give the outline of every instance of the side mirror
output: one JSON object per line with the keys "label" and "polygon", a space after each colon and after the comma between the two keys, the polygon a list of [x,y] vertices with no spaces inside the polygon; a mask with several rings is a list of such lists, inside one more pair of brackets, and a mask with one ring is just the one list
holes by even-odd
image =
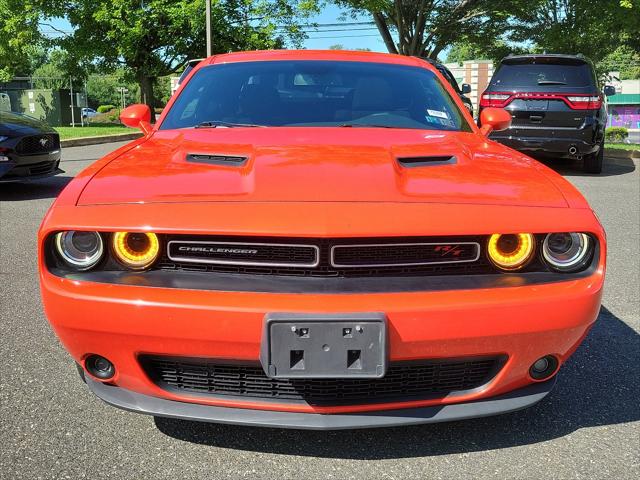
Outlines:
{"label": "side mirror", "polygon": [[472,90],[470,85],[466,83],[463,83],[461,87],[461,93],[463,94],[467,94],[471,92]]}
{"label": "side mirror", "polygon": [[604,87],[604,92],[603,92],[605,96],[611,96],[616,94],[616,90],[614,86],[608,85]]}
{"label": "side mirror", "polygon": [[493,131],[499,131],[504,130],[510,127],[512,119],[511,114],[505,110],[501,108],[488,107],[483,109],[480,115],[481,133],[486,136]]}
{"label": "side mirror", "polygon": [[150,109],[147,105],[141,104],[135,104],[127,107],[121,111],[120,116],[121,122],[128,127],[133,128],[139,128],[146,135],[151,132],[152,127],[150,123],[151,115]]}

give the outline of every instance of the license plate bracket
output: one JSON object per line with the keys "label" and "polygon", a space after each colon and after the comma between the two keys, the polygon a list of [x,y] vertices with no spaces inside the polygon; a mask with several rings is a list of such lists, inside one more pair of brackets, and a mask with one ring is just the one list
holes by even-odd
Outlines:
{"label": "license plate bracket", "polygon": [[386,372],[388,362],[386,316],[380,313],[309,314],[273,313],[265,317],[261,349],[261,362],[266,375],[273,378],[382,378]]}

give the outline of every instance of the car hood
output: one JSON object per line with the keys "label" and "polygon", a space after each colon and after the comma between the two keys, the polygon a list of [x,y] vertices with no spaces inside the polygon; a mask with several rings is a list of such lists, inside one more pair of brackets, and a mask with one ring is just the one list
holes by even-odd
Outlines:
{"label": "car hood", "polygon": [[[537,162],[477,134],[372,128],[222,128],[157,131],[150,138],[111,161],[95,175],[83,191],[78,201],[80,205],[128,203],[224,202],[412,202],[568,207],[563,195],[542,172]],[[439,161],[403,166],[401,159],[436,156]],[[248,158],[243,164],[224,165],[223,156]],[[217,158],[199,157],[198,161],[190,161],[188,155],[210,155]]]}
{"label": "car hood", "polygon": [[24,135],[46,133],[56,133],[53,129],[41,121],[29,116],[15,113],[12,112],[0,111],[0,135],[12,137]]}

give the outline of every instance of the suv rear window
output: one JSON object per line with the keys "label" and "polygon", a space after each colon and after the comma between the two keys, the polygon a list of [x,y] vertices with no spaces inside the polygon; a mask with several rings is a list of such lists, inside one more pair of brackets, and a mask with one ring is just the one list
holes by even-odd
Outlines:
{"label": "suv rear window", "polygon": [[543,61],[532,61],[528,63],[502,63],[492,78],[491,83],[495,90],[534,87],[538,88],[546,85],[553,86],[588,87],[595,85],[595,80],[590,65],[582,62],[577,64]]}

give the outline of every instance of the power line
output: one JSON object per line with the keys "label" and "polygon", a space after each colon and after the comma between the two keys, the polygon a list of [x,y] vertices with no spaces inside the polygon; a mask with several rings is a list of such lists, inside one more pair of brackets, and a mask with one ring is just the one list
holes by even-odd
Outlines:
{"label": "power line", "polygon": [[308,40],[323,39],[347,38],[353,38],[374,37],[379,37],[379,34],[362,34],[358,35],[339,35],[331,36],[313,37],[309,37]]}
{"label": "power line", "polygon": [[[292,25],[276,25],[275,29],[288,29],[294,27],[307,30],[322,29],[322,32],[344,31],[367,30],[376,29],[375,22],[345,22],[343,23],[330,23],[314,24]],[[51,34],[73,34],[76,30],[68,30],[48,28],[42,28],[40,32]],[[337,30],[325,30],[326,27],[343,27],[364,26],[367,25],[371,27],[366,28],[348,28]],[[314,33],[313,31],[308,33]]]}
{"label": "power line", "polygon": [[304,32],[310,34],[315,33],[319,33],[340,32],[345,32],[360,31],[367,30],[365,31],[374,30],[378,28],[376,27],[370,27],[366,28],[355,28],[335,29],[331,29],[312,31],[310,31]]}

